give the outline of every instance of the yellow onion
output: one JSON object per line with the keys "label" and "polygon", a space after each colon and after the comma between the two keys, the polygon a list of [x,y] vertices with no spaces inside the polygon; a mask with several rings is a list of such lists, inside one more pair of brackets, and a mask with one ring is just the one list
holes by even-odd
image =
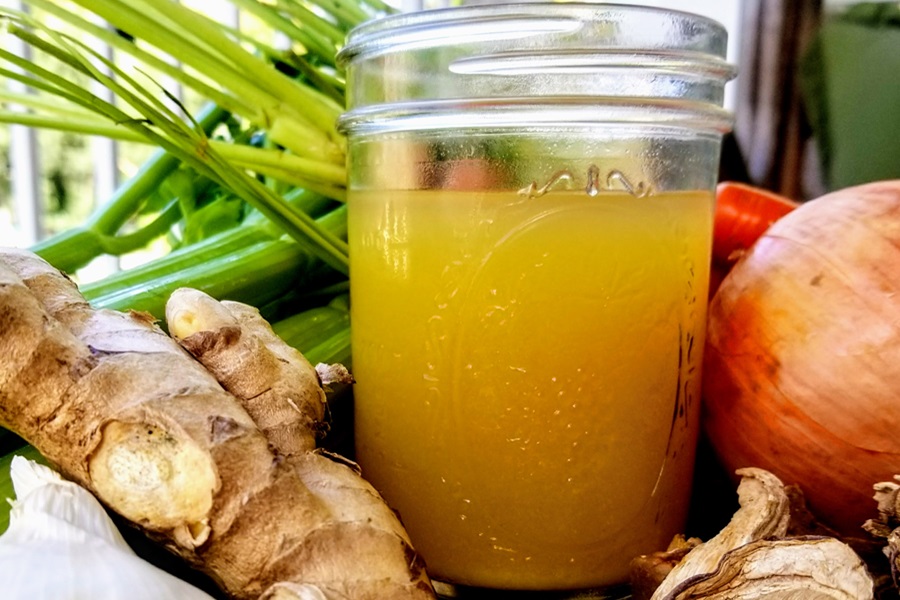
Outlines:
{"label": "yellow onion", "polygon": [[774,223],[726,276],[710,305],[704,372],[704,428],[722,464],[731,471],[743,467],[759,467],[773,472],[786,483],[798,483],[817,517],[843,534],[861,534],[860,525],[877,513],[872,486],[900,472],[900,179],[847,188],[806,203]]}

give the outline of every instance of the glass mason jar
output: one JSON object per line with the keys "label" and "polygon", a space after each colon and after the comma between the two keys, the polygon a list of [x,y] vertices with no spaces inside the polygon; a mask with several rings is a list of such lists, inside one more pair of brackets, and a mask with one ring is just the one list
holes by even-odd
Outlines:
{"label": "glass mason jar", "polygon": [[347,72],[348,109],[339,124],[348,137],[348,201],[357,458],[365,474],[399,513],[434,579],[460,585],[519,590],[584,589],[622,583],[632,557],[664,548],[685,523],[695,454],[714,200],[721,140],[731,121],[722,106],[724,84],[734,73],[725,61],[726,33],[721,24],[695,15],[633,6],[571,3],[525,3],[465,7],[391,16],[354,29],[340,58]]}

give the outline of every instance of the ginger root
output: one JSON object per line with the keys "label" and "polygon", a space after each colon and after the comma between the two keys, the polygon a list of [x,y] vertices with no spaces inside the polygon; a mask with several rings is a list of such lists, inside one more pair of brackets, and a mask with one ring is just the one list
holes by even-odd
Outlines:
{"label": "ginger root", "polygon": [[[296,390],[286,393],[289,409],[260,394],[283,385],[261,381],[242,364],[230,363],[231,377],[248,384],[247,408],[208,371],[157,326],[149,315],[92,309],[69,279],[35,255],[24,250],[2,249],[0,253],[0,398],[0,423],[31,443],[68,478],[91,490],[102,502],[216,580],[225,592],[236,599],[293,598],[389,600],[434,598],[432,586],[400,522],[375,491],[346,461],[336,460],[314,449],[315,428],[322,409],[322,394],[314,371],[301,376],[306,395],[301,401]],[[276,359],[263,359],[276,366],[286,359],[270,348]],[[232,336],[251,337],[242,323]]]}
{"label": "ginger root", "polygon": [[239,398],[247,411],[279,453],[286,455],[300,454],[316,448],[316,426],[324,417],[325,395],[314,367],[296,350],[279,338],[254,307],[235,302],[220,302],[199,290],[182,288],[173,292],[166,305],[166,318],[170,335],[201,362],[229,392]]}

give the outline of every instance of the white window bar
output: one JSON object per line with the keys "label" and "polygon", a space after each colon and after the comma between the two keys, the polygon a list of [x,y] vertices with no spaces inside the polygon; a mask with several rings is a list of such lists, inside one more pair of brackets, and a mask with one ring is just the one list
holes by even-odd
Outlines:
{"label": "white window bar", "polygon": [[[31,245],[40,239],[43,231],[41,215],[41,172],[36,131],[32,128],[19,125],[9,125],[10,140],[9,155],[13,212],[13,224],[18,234],[17,239],[9,241],[3,239],[0,243],[6,244],[11,242],[18,246]],[[31,56],[31,48],[10,34],[7,38],[9,51],[28,60]],[[8,88],[11,92],[24,93],[33,93],[27,86],[17,81],[9,80]],[[4,5],[12,9],[28,10],[20,0],[5,0]],[[28,110],[22,107],[12,105],[9,110]]]}
{"label": "white window bar", "polygon": [[[119,147],[117,141],[101,136],[90,136],[90,147],[93,169],[93,207],[98,207],[109,200],[117,188],[120,181],[118,165]],[[90,278],[98,278],[116,271],[120,268],[118,256],[104,256],[94,260],[90,266]],[[91,81],[91,92],[99,98],[108,102],[114,102],[114,94],[108,88],[96,81]],[[114,51],[108,44],[98,44],[95,48],[102,57],[110,61],[114,60]],[[107,65],[98,64],[98,70],[108,76],[112,75],[111,69]],[[98,21],[99,26],[107,26],[106,22]]]}
{"label": "white window bar", "polygon": [[400,6],[400,10],[407,12],[411,12],[423,9],[423,0],[402,0]]}

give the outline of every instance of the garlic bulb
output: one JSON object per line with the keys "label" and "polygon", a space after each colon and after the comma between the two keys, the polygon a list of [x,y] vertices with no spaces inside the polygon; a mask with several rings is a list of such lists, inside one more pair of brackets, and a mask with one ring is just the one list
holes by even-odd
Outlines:
{"label": "garlic bulb", "polygon": [[12,504],[9,528],[0,538],[0,580],[3,586],[2,597],[7,600],[122,600],[213,600],[209,595],[138,557],[129,547],[97,499],[84,488],[63,479],[51,469],[17,455],[12,461],[10,472],[17,498]]}

